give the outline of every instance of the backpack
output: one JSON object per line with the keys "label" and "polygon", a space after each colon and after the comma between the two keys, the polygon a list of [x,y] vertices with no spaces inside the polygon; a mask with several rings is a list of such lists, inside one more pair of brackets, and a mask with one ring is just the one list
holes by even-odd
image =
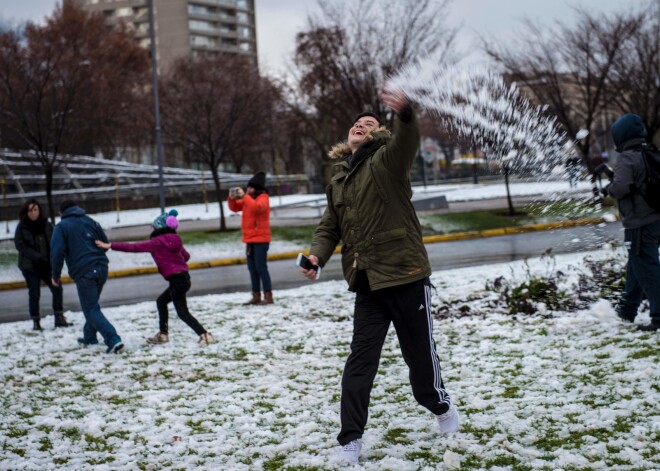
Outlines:
{"label": "backpack", "polygon": [[640,193],[648,205],[656,212],[660,212],[660,151],[653,145],[648,143],[644,143],[639,148],[642,154],[645,168],[645,177],[643,187],[640,191]]}

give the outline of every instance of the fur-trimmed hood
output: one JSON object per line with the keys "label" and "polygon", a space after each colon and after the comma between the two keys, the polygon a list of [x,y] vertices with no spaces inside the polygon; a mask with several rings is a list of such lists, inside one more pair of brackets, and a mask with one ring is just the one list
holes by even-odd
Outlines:
{"label": "fur-trimmed hood", "polygon": [[[342,141],[331,148],[327,155],[330,159],[337,160],[344,158],[352,153],[347,141]],[[382,140],[386,142],[391,136],[390,131],[385,126],[381,126],[367,133],[365,142],[361,145],[374,140]]]}

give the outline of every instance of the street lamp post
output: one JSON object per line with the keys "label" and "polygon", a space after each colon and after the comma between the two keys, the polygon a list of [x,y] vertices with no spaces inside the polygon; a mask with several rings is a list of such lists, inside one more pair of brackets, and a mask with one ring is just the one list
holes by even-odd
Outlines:
{"label": "street lamp post", "polygon": [[165,212],[165,205],[163,164],[163,150],[162,143],[159,104],[158,78],[154,23],[153,0],[148,0],[148,9],[150,36],[150,51],[152,67],[152,74],[154,98],[155,131],[156,135],[157,158],[159,177],[159,200],[161,213]]}

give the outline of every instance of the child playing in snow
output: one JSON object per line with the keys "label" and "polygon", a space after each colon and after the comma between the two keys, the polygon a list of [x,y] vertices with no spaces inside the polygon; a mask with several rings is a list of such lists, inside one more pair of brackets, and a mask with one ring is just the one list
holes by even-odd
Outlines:
{"label": "child playing in snow", "polygon": [[187,262],[190,256],[184,247],[180,236],[176,233],[179,223],[176,217],[179,213],[173,209],[167,214],[163,213],[154,220],[152,225],[153,229],[149,241],[124,243],[119,242],[105,243],[99,240],[95,241],[96,245],[102,248],[125,252],[150,252],[162,276],[169,282],[169,286],[156,300],[159,317],[160,330],[155,336],[147,339],[149,344],[160,344],[168,342],[168,304],[172,301],[179,317],[199,335],[199,343],[203,345],[214,343],[214,339],[190,313],[188,309],[186,295],[190,288],[191,284]]}

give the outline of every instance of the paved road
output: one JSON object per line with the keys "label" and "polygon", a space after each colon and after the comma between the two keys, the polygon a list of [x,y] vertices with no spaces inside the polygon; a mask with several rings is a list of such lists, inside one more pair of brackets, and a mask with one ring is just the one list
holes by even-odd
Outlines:
{"label": "paved road", "polygon": [[[516,260],[539,256],[549,248],[555,253],[570,253],[596,249],[608,240],[622,240],[623,235],[620,223],[612,223],[600,227],[588,226],[557,230],[468,240],[428,244],[427,248],[433,269],[438,270]],[[106,284],[101,300],[102,306],[112,306],[154,300],[168,286],[159,274],[113,279]],[[241,291],[246,292],[246,301],[250,290],[246,265],[231,266],[191,271],[192,283],[191,295],[200,295]],[[1,303],[0,322],[8,322],[27,319],[27,289],[20,289],[0,292]],[[275,290],[299,286],[307,281],[300,274],[292,259],[268,263]],[[336,254],[323,271],[322,279],[341,279],[340,257]],[[64,290],[65,310],[80,311],[74,285],[66,284]],[[42,287],[42,313],[50,312],[50,293]]]}

